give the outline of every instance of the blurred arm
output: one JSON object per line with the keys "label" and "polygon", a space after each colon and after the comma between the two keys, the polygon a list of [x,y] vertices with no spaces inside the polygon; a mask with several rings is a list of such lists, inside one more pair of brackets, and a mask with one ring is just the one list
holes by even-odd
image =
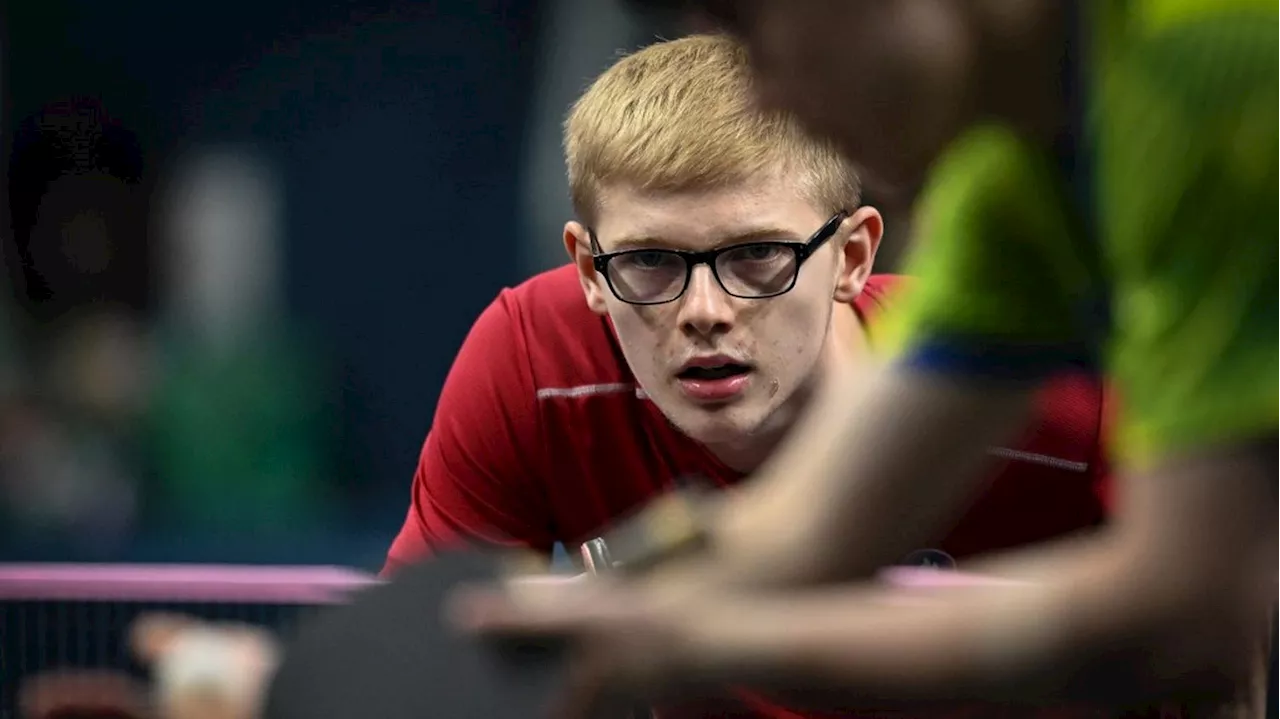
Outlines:
{"label": "blurred arm", "polygon": [[1263,442],[1209,451],[1124,478],[1123,516],[1113,528],[1096,537],[1020,553],[982,568],[1026,583],[944,591],[931,596],[860,586],[746,600],[701,617],[689,628],[707,666],[728,667],[726,679],[786,690],[835,686],[861,701],[910,702],[936,700],[1040,701],[1078,699],[1117,702],[1181,691],[1202,700],[1234,689],[1248,672],[1276,594],[1275,436]]}
{"label": "blurred arm", "polygon": [[[1242,137],[1255,138],[1260,156],[1276,148],[1274,65],[1266,64],[1268,75],[1247,67],[1239,76],[1257,84],[1259,102],[1215,105],[1213,123],[1150,123],[1151,107],[1115,113],[1115,165],[1160,182],[1124,182],[1128,230],[1111,254],[1128,262],[1107,284],[1120,319],[1111,341],[1112,372],[1125,407],[1118,445],[1127,462],[1111,527],[1090,539],[999,559],[985,570],[1030,581],[1020,585],[943,593],[934,601],[915,602],[900,593],[862,586],[744,601],[739,614],[721,610],[690,630],[727,663],[737,656],[737,674],[796,687],[820,683],[891,701],[927,699],[1045,700],[1078,697],[1114,701],[1180,690],[1194,699],[1220,698],[1249,673],[1276,599],[1276,271],[1274,166],[1241,167],[1241,156],[1225,151]],[[882,487],[892,481],[860,473],[882,471],[909,482],[942,460],[908,459],[908,440],[923,453],[945,452],[967,471],[965,450],[928,435],[937,430],[983,442],[999,423],[999,411],[963,419],[963,407],[997,408],[1000,396],[963,400],[984,368],[1012,378],[1011,344],[1071,347],[1072,300],[1089,296],[1093,274],[1086,244],[1063,234],[1071,224],[1044,199],[1064,196],[1048,169],[1006,132],[979,129],[944,160],[924,204],[927,216],[942,220],[915,260],[923,294],[909,319],[904,363],[871,387],[849,419],[860,433],[872,432],[862,408],[893,411],[891,397],[905,398],[893,426],[908,436],[871,441],[832,428],[823,440],[839,447],[824,447],[801,432],[789,463],[826,476],[788,476],[789,467],[770,468],[769,482],[810,484],[819,518],[807,545],[822,554],[856,553],[866,567],[868,549],[835,541],[875,541],[850,524],[901,511],[909,493]],[[1237,48],[1247,61],[1274,54],[1275,34],[1258,32],[1260,48]],[[1217,63],[1232,52],[1203,54],[1198,44],[1187,56]],[[946,502],[958,495],[948,478],[937,481]],[[1206,245],[1198,239],[1212,234],[1231,244]],[[944,430],[935,420],[944,416],[962,423]],[[1123,97],[1150,102],[1139,87]],[[910,373],[924,367],[925,381]]]}
{"label": "blurred arm", "polygon": [[901,365],[877,373],[869,380],[844,379],[842,387],[833,387],[797,430],[797,437],[762,469],[760,479],[743,493],[742,499],[725,504],[717,543],[729,556],[728,567],[740,567],[751,581],[784,584],[817,582],[864,576],[906,554],[947,528],[978,492],[988,459],[987,448],[1007,438],[1024,422],[1031,404],[1033,384],[950,377]]}

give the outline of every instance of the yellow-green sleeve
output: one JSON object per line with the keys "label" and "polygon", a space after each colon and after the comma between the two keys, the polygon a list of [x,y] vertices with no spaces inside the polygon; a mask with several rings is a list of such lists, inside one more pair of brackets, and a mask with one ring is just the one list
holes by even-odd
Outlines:
{"label": "yellow-green sleeve", "polygon": [[1063,365],[1090,361],[1096,348],[1088,309],[1097,300],[1095,277],[1053,159],[1031,148],[1012,132],[999,126],[982,126],[967,132],[937,163],[917,207],[917,235],[906,271],[919,279],[899,311],[889,318],[880,340],[899,356],[899,361],[929,371],[1020,381],[1035,380]]}

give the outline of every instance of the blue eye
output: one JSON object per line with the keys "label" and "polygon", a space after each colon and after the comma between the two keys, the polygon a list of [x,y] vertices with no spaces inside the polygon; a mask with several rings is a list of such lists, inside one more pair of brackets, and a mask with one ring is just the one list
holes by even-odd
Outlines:
{"label": "blue eye", "polygon": [[735,261],[745,261],[761,263],[775,261],[781,257],[783,253],[782,248],[774,244],[754,244],[737,248],[731,252],[731,259]]}
{"label": "blue eye", "polygon": [[666,259],[665,253],[657,252],[639,252],[631,256],[633,263],[639,266],[651,268],[661,266]]}

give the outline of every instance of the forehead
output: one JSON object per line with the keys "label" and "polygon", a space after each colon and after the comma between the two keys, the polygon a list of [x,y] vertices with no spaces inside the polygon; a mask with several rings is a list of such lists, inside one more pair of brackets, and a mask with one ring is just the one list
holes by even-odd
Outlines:
{"label": "forehead", "polygon": [[715,246],[728,238],[750,235],[762,229],[777,229],[792,235],[788,239],[804,239],[818,228],[836,208],[819,208],[802,189],[803,182],[783,176],[762,178],[757,181],[716,189],[669,192],[648,191],[628,186],[604,187],[598,195],[599,204],[594,232],[602,247],[607,250],[623,244],[639,243],[687,249],[702,249]]}

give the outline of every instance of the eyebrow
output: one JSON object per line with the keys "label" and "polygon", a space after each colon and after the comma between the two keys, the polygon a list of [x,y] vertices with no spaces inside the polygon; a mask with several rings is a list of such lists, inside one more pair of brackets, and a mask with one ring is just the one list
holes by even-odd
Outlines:
{"label": "eyebrow", "polygon": [[[710,249],[748,243],[766,241],[801,242],[806,239],[789,230],[775,227],[760,227],[732,234],[718,239]],[[633,249],[686,249],[671,246],[670,242],[658,237],[642,235],[622,238],[612,243],[613,247],[609,252],[623,251]]]}

